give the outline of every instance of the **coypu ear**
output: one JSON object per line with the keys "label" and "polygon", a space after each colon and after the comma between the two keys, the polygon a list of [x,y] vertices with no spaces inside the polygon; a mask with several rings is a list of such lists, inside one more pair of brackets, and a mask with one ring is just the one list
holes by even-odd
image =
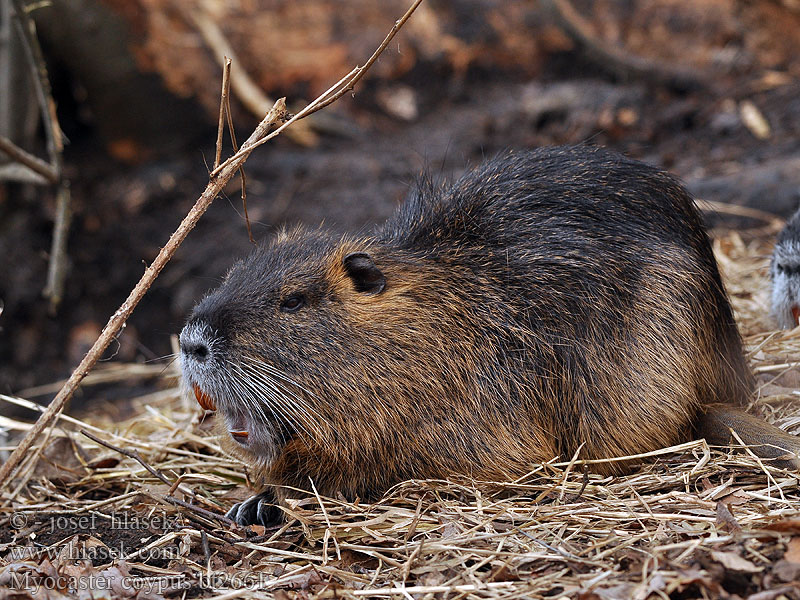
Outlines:
{"label": "coypu ear", "polygon": [[358,252],[349,254],[343,258],[343,266],[347,274],[351,279],[357,291],[372,294],[378,294],[384,290],[386,282],[385,277],[381,270],[375,265],[372,259],[368,254]]}

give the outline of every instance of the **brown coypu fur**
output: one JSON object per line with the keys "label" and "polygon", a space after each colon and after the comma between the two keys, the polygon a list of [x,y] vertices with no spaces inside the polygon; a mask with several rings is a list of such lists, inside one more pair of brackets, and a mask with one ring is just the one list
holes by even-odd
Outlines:
{"label": "brown coypu fur", "polygon": [[[643,453],[701,436],[726,444],[732,425],[746,442],[758,443],[763,456],[781,457],[800,448],[797,439],[740,411],[752,391],[752,377],[743,356],[742,345],[707,236],[690,196],[669,174],[606,150],[578,146],[507,154],[468,173],[448,188],[426,183],[371,237],[338,237],[321,230],[293,229],[234,266],[221,286],[199,303],[180,337],[186,383],[214,403],[224,418],[229,447],[260,473],[269,489],[229,513],[240,523],[267,522],[277,515],[269,505],[287,494],[281,486],[309,489],[311,479],[320,493],[371,499],[403,479],[462,475],[486,481],[521,477],[537,462],[573,455],[581,445],[580,458],[603,458]],[[621,472],[630,466],[613,462],[595,466],[602,473]]]}

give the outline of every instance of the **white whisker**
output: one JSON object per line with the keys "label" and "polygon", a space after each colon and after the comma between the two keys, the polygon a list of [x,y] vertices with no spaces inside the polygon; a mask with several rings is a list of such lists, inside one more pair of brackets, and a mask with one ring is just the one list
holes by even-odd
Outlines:
{"label": "white whisker", "polygon": [[263,403],[267,405],[272,413],[311,437],[321,438],[323,430],[319,426],[319,420],[313,417],[315,412],[301,395],[292,390],[289,385],[305,392],[305,389],[288,376],[271,365],[245,356],[246,364],[236,365],[236,369],[245,390],[243,395],[247,397],[246,401],[248,405]]}

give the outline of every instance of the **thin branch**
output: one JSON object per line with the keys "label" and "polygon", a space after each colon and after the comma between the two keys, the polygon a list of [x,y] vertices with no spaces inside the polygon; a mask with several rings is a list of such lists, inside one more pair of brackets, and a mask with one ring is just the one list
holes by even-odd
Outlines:
{"label": "thin branch", "polygon": [[155,477],[167,485],[172,487],[172,483],[168,478],[145,462],[137,450],[126,450],[111,444],[82,429],[80,433],[97,443],[111,450],[133,459],[137,462]]}
{"label": "thin branch", "polygon": [[65,286],[67,258],[67,240],[72,215],[70,187],[67,181],[62,180],[57,192],[56,213],[48,267],[47,282],[42,294],[50,300],[51,313],[55,311],[63,298]]}
{"label": "thin branch", "polygon": [[47,185],[51,182],[39,174],[31,170],[27,167],[16,162],[11,162],[6,164],[0,165],[0,181],[12,181],[26,184],[39,185]]}
{"label": "thin branch", "polygon": [[223,70],[221,95],[220,98],[220,105],[218,123],[214,169],[218,167],[221,161],[226,106],[228,106],[229,98],[231,63],[231,59],[225,56]]}
{"label": "thin branch", "polygon": [[312,114],[334,102],[346,93],[352,89],[385,49],[399,30],[422,2],[422,0],[416,0],[405,14],[396,22],[384,40],[364,65],[354,69],[325,92],[269,135],[259,141],[251,148],[243,148],[223,163],[211,173],[212,177],[217,175],[229,161],[237,160],[243,155],[249,154],[252,150],[278,135],[285,129],[295,122]]}
{"label": "thin branch", "polygon": [[186,501],[181,500],[172,496],[165,496],[160,499],[166,502],[176,506],[184,508],[192,511],[203,517],[230,525],[241,527],[234,521],[224,515],[215,513]]}
{"label": "thin branch", "polygon": [[10,140],[4,136],[0,135],[0,150],[6,154],[13,160],[21,164],[44,177],[50,183],[58,183],[60,178],[59,170],[54,166],[31,154],[20,148]]}
{"label": "thin branch", "polygon": [[[0,469],[0,489],[9,484],[13,472],[36,440],[62,410],[82,381],[100,358],[107,347],[130,316],[136,306],[180,245],[213,201],[255,148],[282,132],[289,124],[320,109],[345,93],[347,89],[339,91],[328,91],[291,119],[286,119],[285,99],[279,99],[234,156],[224,162],[210,174],[209,183],[202,194],[120,307],[110,318],[97,340],[45,411],[25,436]],[[365,65],[350,72],[358,74],[341,80],[352,86],[375,61],[377,57],[407,20],[422,0],[417,0],[401,19],[397,21],[388,36]],[[269,134],[269,129],[278,122],[283,122],[282,126]]]}
{"label": "thin branch", "polygon": [[[0,89],[9,90],[13,88],[14,70],[12,66],[14,62],[12,54],[13,50],[12,9],[10,0],[0,0]],[[0,130],[9,132],[12,119],[12,103],[13,95],[4,93],[0,98]]]}

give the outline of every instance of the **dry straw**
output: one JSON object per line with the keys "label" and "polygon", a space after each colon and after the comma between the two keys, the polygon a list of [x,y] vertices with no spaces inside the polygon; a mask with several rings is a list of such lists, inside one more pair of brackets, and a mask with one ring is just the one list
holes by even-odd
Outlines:
{"label": "dry straw", "polygon": [[[153,595],[276,598],[683,598],[706,597],[797,598],[800,587],[800,495],[797,474],[768,466],[746,452],[708,447],[702,440],[653,453],[637,472],[625,477],[602,477],[587,472],[578,456],[531,467],[530,475],[513,482],[411,481],[396,486],[377,504],[298,494],[286,510],[287,524],[275,529],[239,528],[221,518],[228,506],[247,495],[244,467],[223,452],[195,404],[180,396],[173,367],[162,374],[162,390],[132,401],[134,417],[123,422],[96,414],[84,422],[64,415],[43,445],[42,457],[25,486],[6,491],[0,524],[0,586],[9,584],[11,571],[47,583],[47,573],[68,574],[78,582],[96,578],[125,591],[124,582],[136,582]],[[766,272],[774,226],[750,241],[733,232],[718,237],[714,243],[760,384],[752,407],[791,432],[799,430],[800,332],[771,332],[768,317]],[[97,382],[151,376],[153,372],[136,365],[92,376]],[[24,429],[30,426],[4,418],[0,427]],[[102,444],[78,433],[83,428]]]}

